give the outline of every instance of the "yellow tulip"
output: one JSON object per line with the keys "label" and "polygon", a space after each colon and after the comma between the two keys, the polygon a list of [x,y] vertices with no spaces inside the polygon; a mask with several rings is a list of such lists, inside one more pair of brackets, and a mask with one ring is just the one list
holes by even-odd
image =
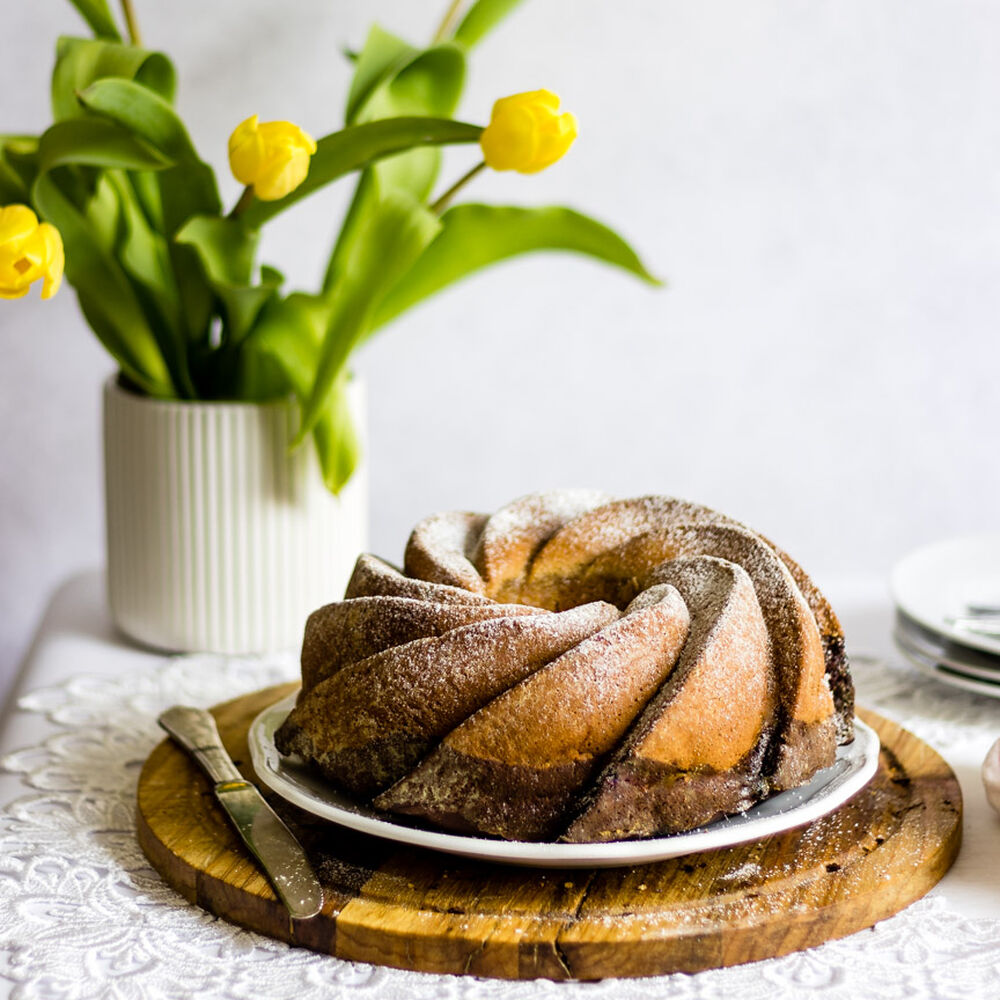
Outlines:
{"label": "yellow tulip", "polygon": [[64,253],[62,239],[57,229],[49,223],[39,223],[36,214],[26,206],[16,204],[0,208],[0,299],[14,299],[24,297],[35,280],[42,279],[42,299],[51,298],[59,289],[64,269]]}
{"label": "yellow tulip", "polygon": [[236,179],[247,186],[252,186],[255,194],[259,199],[267,201],[280,199],[296,189],[307,176],[310,158],[316,151],[316,143],[307,133],[293,123],[282,121],[258,123],[258,116],[254,115],[242,122],[230,136],[228,146],[230,165]]}
{"label": "yellow tulip", "polygon": [[577,136],[577,122],[571,113],[559,113],[559,97],[545,89],[517,94],[495,101],[490,122],[480,137],[480,143],[486,164],[496,170],[515,170],[522,173],[533,173],[543,170],[563,156]]}

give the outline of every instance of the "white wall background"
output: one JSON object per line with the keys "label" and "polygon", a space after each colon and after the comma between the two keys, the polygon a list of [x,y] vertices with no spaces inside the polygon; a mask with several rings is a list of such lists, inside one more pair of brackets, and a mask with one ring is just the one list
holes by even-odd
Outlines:
{"label": "white wall background", "polygon": [[[581,121],[581,138],[566,159],[542,175],[481,177],[471,197],[494,201],[573,204],[620,227],[671,286],[661,293],[584,260],[552,256],[514,262],[472,279],[409,315],[363,352],[356,365],[370,385],[373,550],[396,559],[412,522],[433,510],[454,507],[488,509],[544,485],[591,484],[625,496],[658,490],[706,502],[767,531],[823,581],[884,574],[904,551],[936,536],[997,527],[1000,345],[1000,5],[983,0],[530,0],[475,53],[463,117],[484,122],[494,96],[541,86],[556,90]],[[74,571],[102,563],[99,385],[112,366],[78,315],[68,288],[52,301],[0,302],[0,688],[15,670],[52,588]],[[405,0],[171,0],[136,0],[147,43],[173,54],[181,77],[179,105],[204,156],[225,173],[225,140],[234,124],[250,113],[295,120],[317,135],[338,127],[349,75],[340,48],[361,43],[372,20],[415,40],[428,38],[446,3]],[[0,39],[0,132],[37,131],[45,121],[53,39],[82,29],[68,2],[10,4]],[[265,254],[306,288],[317,279],[348,185],[314,199],[269,231]],[[450,154],[446,177],[471,166],[473,150]]]}

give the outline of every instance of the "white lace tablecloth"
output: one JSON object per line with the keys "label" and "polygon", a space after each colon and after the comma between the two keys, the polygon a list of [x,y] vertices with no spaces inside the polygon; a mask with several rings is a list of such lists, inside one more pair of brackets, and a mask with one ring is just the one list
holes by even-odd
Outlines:
{"label": "white lace tablecloth", "polygon": [[253,658],[206,656],[164,658],[130,648],[112,635],[104,617],[96,573],[74,579],[57,595],[27,662],[20,694],[0,733],[5,776],[0,777],[0,994],[18,998],[297,998],[526,998],[729,998],[776,1000],[787,998],[996,998],[1000,991],[1000,822],[987,808],[978,777],[979,762],[1000,730],[1000,702],[944,687],[901,665],[889,649],[890,607],[879,586],[826,587],[840,612],[854,652],[873,655],[855,666],[860,702],[900,722],[940,751],[958,773],[965,801],[965,844],[956,866],[927,897],[871,930],[784,958],[699,974],[591,983],[515,982],[414,973],[343,961],[300,950],[236,928],[181,900],[145,861],[134,837],[134,790],[141,763],[161,736],[154,717],[177,701],[206,706],[297,675],[294,655]]}

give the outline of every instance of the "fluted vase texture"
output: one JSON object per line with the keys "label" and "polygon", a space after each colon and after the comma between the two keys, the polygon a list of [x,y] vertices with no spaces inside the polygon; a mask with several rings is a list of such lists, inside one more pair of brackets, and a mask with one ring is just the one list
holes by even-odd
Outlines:
{"label": "fluted vase texture", "polygon": [[364,387],[355,380],[349,387],[351,407],[362,443],[362,461],[338,498],[326,489],[311,441],[290,452],[299,410],[290,400],[264,404],[160,401],[129,392],[112,376],[104,388],[104,431],[108,593],[112,619],[125,634],[145,644],[170,651],[261,652],[299,647],[307,614],[324,604],[341,598],[357,555],[367,547],[367,473],[364,434]]}

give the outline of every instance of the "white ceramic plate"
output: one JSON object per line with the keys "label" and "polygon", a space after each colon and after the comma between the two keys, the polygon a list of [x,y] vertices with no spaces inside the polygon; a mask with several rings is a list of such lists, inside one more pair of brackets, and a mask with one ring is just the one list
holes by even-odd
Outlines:
{"label": "white ceramic plate", "polygon": [[922,672],[945,684],[968,691],[994,698],[1000,698],[1000,682],[979,678],[968,673],[965,668],[957,668],[943,664],[935,657],[930,655],[908,638],[907,634],[897,629],[894,638],[897,647],[906,660]]}
{"label": "white ceramic plate", "polygon": [[932,659],[940,666],[1000,685],[1000,657],[995,656],[945,640],[941,640],[933,633],[914,623],[901,612],[897,612],[896,635],[897,645],[906,645],[925,658]]}
{"label": "white ceramic plate", "polygon": [[913,552],[897,564],[891,573],[890,585],[893,598],[900,609],[922,626],[959,644],[1000,655],[1000,637],[987,636],[954,627],[947,620],[949,616],[962,613],[967,604],[1000,605],[1000,532],[958,538],[934,544]]}
{"label": "white ceramic plate", "polygon": [[665,838],[584,844],[514,842],[421,829],[355,802],[313,774],[293,758],[284,757],[275,749],[273,735],[295,703],[293,694],[260,713],[249,730],[249,746],[255,772],[268,787],[293,804],[326,820],[373,836],[471,858],[515,865],[568,868],[577,867],[608,867],[644,863],[755,840],[811,822],[840,806],[867,784],[877,770],[880,743],[876,732],[857,719],[854,743],[838,748],[836,764],[818,773],[810,784],[772,796],[743,814],[731,816],[694,831]]}

